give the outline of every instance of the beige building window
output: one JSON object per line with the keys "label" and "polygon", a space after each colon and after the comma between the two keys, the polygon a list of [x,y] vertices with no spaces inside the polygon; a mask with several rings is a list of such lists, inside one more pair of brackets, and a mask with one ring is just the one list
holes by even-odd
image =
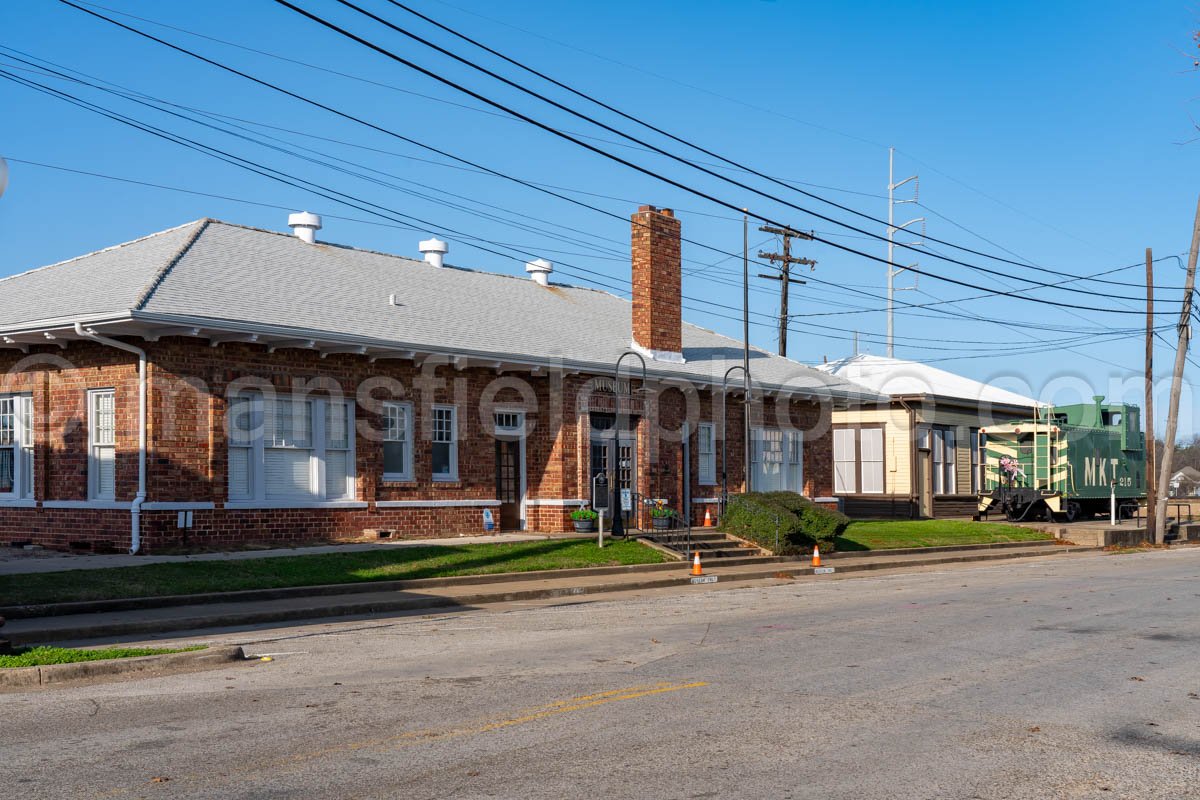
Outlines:
{"label": "beige building window", "polygon": [[951,495],[956,493],[956,429],[944,427],[933,427],[932,432],[932,439],[931,444],[933,468],[933,491],[935,495]]}
{"label": "beige building window", "polygon": [[833,431],[834,443],[834,492],[844,494],[881,494],[885,492],[884,471],[884,446],[883,427],[837,428]]}

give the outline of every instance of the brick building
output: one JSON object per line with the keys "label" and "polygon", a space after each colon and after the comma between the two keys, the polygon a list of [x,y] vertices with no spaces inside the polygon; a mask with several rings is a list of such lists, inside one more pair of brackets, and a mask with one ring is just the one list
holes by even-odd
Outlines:
{"label": "brick building", "polygon": [[[744,489],[741,377],[741,344],[681,320],[679,220],[648,205],[631,217],[633,303],[604,292],[552,283],[550,263],[534,260],[525,279],[443,265],[444,242],[422,241],[423,261],[315,241],[319,217],[292,214],[290,235],[205,219],[0,281],[0,541],[29,541],[53,547],[133,548],[358,537],[372,529],[412,538],[482,530],[485,509],[503,529],[560,530],[569,526],[569,512],[587,502],[592,475],[606,469],[627,492],[631,523],[638,524],[646,498],[660,498],[700,519],[723,492],[723,461],[730,492]],[[819,499],[832,495],[831,410],[879,398],[866,389],[769,353],[751,350],[753,488],[789,488]],[[727,404],[721,386],[730,375]]]}

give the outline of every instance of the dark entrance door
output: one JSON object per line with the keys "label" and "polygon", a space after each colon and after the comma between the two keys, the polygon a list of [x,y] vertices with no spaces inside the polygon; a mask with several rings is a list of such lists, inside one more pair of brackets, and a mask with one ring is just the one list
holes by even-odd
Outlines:
{"label": "dark entrance door", "polygon": [[520,442],[513,440],[497,440],[495,445],[496,449],[496,497],[500,501],[499,514],[499,529],[504,530],[516,530],[520,528],[520,507],[521,503],[520,488]]}
{"label": "dark entrance door", "polygon": [[610,516],[619,512],[626,528],[637,528],[639,521],[637,517],[638,491],[635,431],[637,427],[637,418],[625,418],[626,430],[620,432],[616,430],[617,420],[614,414],[591,412],[590,462],[592,478],[602,471],[609,476],[610,486],[614,486],[614,507],[610,509]]}

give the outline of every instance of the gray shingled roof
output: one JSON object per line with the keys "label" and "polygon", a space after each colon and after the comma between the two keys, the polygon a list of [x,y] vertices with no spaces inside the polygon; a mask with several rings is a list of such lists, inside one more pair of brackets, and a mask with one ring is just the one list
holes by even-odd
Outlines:
{"label": "gray shingled roof", "polygon": [[[423,261],[325,243],[308,244],[291,235],[210,220],[202,220],[0,281],[0,331],[79,316],[127,312],[135,318],[184,321],[193,326],[203,319],[225,329],[267,329],[279,336],[293,331],[298,338],[317,333],[348,342],[529,361],[597,366],[605,370],[631,346],[631,302],[603,291],[553,284],[546,288],[529,279],[451,267],[436,268]],[[650,361],[651,372],[719,382],[726,369],[742,361],[739,341],[687,323],[683,325],[684,364]],[[845,399],[880,399],[873,391],[774,354],[751,350],[751,369],[756,383],[824,393]]]}

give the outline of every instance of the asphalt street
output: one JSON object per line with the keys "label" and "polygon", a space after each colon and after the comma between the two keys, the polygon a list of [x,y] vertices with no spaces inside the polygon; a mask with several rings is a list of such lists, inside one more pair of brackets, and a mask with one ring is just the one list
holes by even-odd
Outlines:
{"label": "asphalt street", "polygon": [[0,784],[11,798],[823,798],[1200,798],[1200,548],[1133,555],[1101,555],[929,570],[910,574],[649,593],[568,604],[514,604],[433,615],[371,619],[209,635],[204,640],[246,643],[248,652],[273,658],[191,675],[0,695]]}

